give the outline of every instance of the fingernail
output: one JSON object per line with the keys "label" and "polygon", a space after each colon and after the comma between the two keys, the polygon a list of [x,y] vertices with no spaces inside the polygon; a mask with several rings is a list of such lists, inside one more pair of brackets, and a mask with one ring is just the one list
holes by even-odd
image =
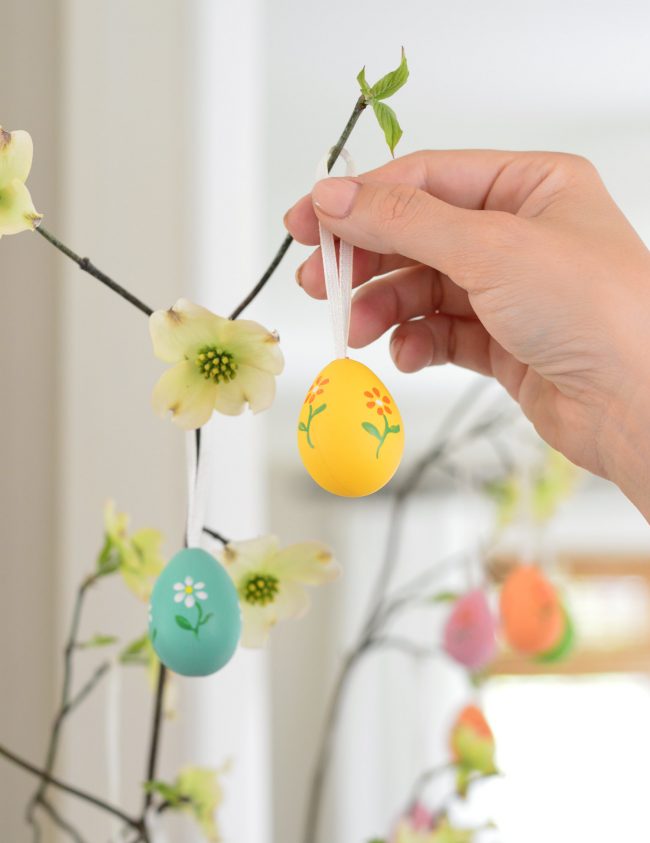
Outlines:
{"label": "fingernail", "polygon": [[348,216],[352,209],[359,187],[357,182],[344,178],[330,178],[319,181],[312,190],[312,200],[315,206],[323,213],[329,216],[340,219]]}
{"label": "fingernail", "polygon": [[298,285],[302,288],[302,282],[301,277],[304,265],[304,261],[297,269],[295,275],[295,279]]}
{"label": "fingernail", "polygon": [[404,338],[398,336],[391,338],[390,347],[390,351],[392,358],[396,363],[401,350],[404,344]]}

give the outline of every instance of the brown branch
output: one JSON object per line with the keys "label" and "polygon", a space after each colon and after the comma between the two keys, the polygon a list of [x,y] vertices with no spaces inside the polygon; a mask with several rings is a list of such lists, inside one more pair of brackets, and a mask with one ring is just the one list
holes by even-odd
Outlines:
{"label": "brown branch", "polygon": [[149,317],[153,312],[151,308],[99,269],[86,257],[81,257],[52,234],[40,224],[35,230],[58,250],[78,265],[80,269],[95,278]]}
{"label": "brown branch", "polygon": [[[286,235],[272,261],[260,279],[241,303],[234,309],[229,318],[234,319],[238,318],[244,310],[248,307],[264,288],[281,262],[292,243],[294,238],[290,235]],[[334,147],[332,147],[327,164],[327,172],[331,171],[359,118],[367,106],[365,98],[361,95],[356,103],[353,111],[342,133]]]}
{"label": "brown branch", "polygon": [[101,810],[114,816],[138,831],[143,831],[143,825],[141,819],[132,817],[117,807],[91,794],[50,775],[43,769],[39,768],[12,752],[0,744],[0,755],[17,766],[47,782],[47,784],[95,806]]}

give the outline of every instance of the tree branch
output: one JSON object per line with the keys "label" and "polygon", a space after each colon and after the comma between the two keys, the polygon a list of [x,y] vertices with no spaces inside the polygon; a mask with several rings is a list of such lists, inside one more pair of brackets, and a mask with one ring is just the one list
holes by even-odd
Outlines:
{"label": "tree branch", "polygon": [[81,257],[52,234],[40,224],[35,230],[58,250],[78,265],[80,269],[98,280],[142,312],[149,316],[154,312],[151,308],[95,266],[87,257]]}
{"label": "tree branch", "polygon": [[[291,235],[286,235],[272,261],[260,279],[241,303],[234,309],[229,318],[234,319],[238,318],[244,310],[248,307],[264,288],[281,262],[294,239]],[[327,172],[331,171],[357,122],[367,105],[365,98],[360,96],[342,133],[335,145],[331,150],[327,165]]]}
{"label": "tree branch", "polygon": [[0,744],[0,755],[17,766],[47,782],[47,784],[95,806],[101,810],[114,816],[138,831],[142,831],[142,823],[140,819],[133,818],[117,807],[87,792],[66,783],[50,775],[43,769],[39,768],[12,752]]}

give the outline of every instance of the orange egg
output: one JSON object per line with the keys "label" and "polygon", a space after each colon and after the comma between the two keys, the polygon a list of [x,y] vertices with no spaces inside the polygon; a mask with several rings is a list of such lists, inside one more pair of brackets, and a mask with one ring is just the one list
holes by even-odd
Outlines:
{"label": "orange egg", "polygon": [[509,644],[516,650],[525,654],[536,655],[549,650],[558,643],[564,632],[565,624],[562,606],[554,587],[536,566],[519,566],[510,573],[502,587],[500,599],[500,609],[503,632]]}

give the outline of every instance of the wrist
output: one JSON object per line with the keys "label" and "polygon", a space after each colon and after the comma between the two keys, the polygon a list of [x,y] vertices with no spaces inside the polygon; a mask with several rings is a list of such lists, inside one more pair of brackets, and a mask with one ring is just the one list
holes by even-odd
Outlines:
{"label": "wrist", "polygon": [[646,372],[639,379],[633,395],[612,405],[602,431],[600,454],[603,475],[618,486],[650,523],[650,393],[646,386],[650,381],[650,372]]}

